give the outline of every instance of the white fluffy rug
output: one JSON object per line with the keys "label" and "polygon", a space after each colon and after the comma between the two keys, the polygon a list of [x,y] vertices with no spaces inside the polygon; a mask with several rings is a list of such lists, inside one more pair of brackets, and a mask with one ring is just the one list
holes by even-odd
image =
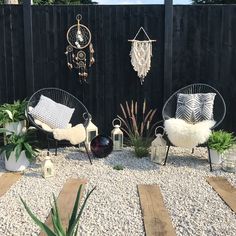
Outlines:
{"label": "white fluffy rug", "polygon": [[191,124],[181,119],[171,118],[167,120],[166,120],[164,124],[166,133],[167,133],[169,139],[173,145],[180,147],[189,148],[193,148],[200,144],[201,144],[205,143],[208,139],[211,133],[211,127],[213,127],[215,123],[215,121],[211,120],[207,120],[199,122],[195,124]]}

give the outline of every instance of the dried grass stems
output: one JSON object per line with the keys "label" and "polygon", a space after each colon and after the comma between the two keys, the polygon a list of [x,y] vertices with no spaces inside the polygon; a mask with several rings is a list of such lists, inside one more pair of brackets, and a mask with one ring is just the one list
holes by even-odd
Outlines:
{"label": "dried grass stems", "polygon": [[123,131],[128,137],[132,145],[134,140],[146,139],[150,138],[152,132],[156,124],[157,123],[151,124],[153,123],[153,119],[156,112],[156,109],[152,109],[148,110],[147,105],[146,98],[143,102],[141,107],[138,107],[138,105],[137,101],[132,100],[130,104],[129,104],[126,100],[124,105],[120,103],[120,105],[122,112],[122,116],[117,116],[121,121],[123,126],[121,128]]}

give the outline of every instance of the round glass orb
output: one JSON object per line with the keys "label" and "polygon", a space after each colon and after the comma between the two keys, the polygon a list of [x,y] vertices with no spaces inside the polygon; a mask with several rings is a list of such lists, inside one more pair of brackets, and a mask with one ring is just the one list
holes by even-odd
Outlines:
{"label": "round glass orb", "polygon": [[92,152],[94,156],[99,158],[103,158],[107,156],[112,152],[113,148],[113,143],[112,139],[108,136],[104,135],[99,135],[92,139],[90,146]]}

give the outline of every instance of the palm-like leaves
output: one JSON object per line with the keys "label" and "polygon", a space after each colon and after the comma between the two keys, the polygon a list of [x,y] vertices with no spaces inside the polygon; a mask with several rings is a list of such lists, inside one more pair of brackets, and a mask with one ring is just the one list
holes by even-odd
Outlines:
{"label": "palm-like leaves", "polygon": [[6,145],[1,147],[0,148],[0,153],[6,152],[5,153],[6,159],[8,160],[12,152],[14,152],[15,153],[16,161],[18,160],[20,156],[22,151],[25,151],[26,156],[29,161],[30,161],[34,160],[37,155],[37,150],[32,147],[34,140],[32,136],[32,134],[33,130],[27,129],[29,130],[25,130],[25,132],[17,134],[4,128],[0,128],[0,133],[5,133],[7,132],[11,134],[9,135],[7,135],[6,138]]}
{"label": "palm-like leaves", "polygon": [[80,218],[82,214],[88,199],[96,187],[93,188],[87,195],[78,213],[80,196],[81,196],[82,185],[81,184],[78,190],[77,195],[72,212],[71,217],[70,217],[67,230],[64,229],[61,222],[60,215],[56,199],[54,194],[53,196],[54,204],[52,205],[51,214],[53,226],[53,231],[45,224],[36,217],[31,211],[27,205],[22,198],[20,198],[26,210],[35,223],[41,228],[41,230],[47,234],[47,236],[76,236],[78,231],[78,227]]}
{"label": "palm-like leaves", "polygon": [[25,110],[27,106],[27,101],[25,100],[22,101],[18,100],[11,104],[6,103],[0,106],[0,126],[2,126],[7,123],[11,122],[15,122],[19,121],[24,120],[26,119],[25,114]]}

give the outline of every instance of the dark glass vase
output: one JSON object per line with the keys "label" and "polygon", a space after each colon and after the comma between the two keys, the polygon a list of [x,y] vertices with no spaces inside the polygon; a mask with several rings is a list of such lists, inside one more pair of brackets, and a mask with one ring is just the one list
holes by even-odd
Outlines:
{"label": "dark glass vase", "polygon": [[103,158],[107,156],[112,152],[113,148],[113,142],[111,138],[109,136],[105,135],[99,135],[92,139],[90,146],[92,152],[95,157],[99,158]]}

